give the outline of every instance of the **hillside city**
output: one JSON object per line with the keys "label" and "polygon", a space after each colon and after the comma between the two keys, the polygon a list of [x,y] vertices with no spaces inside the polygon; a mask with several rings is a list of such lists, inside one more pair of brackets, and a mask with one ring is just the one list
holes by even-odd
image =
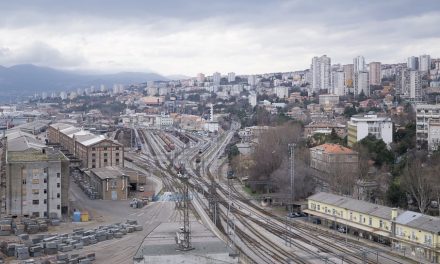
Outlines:
{"label": "hillside city", "polygon": [[0,2],[0,264],[423,264],[440,263],[440,44],[440,0],[313,0],[165,0],[161,1],[119,0],[21,0]]}
{"label": "hillside city", "polygon": [[378,263],[439,263],[440,247],[440,151],[440,105],[437,100],[440,90],[440,60],[429,55],[411,56],[404,62],[385,64],[358,56],[349,64],[336,64],[326,55],[312,57],[310,68],[300,71],[246,75],[227,73],[200,74],[185,79],[82,87],[58,92],[45,91],[22,100],[1,105],[0,200],[0,263]]}

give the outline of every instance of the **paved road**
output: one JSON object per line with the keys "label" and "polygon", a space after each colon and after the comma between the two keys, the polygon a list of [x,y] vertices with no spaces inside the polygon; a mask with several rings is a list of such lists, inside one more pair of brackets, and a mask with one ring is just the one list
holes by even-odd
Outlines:
{"label": "paved road", "polygon": [[88,223],[72,223],[71,227],[84,227],[85,229],[100,225],[120,222],[124,222],[128,219],[133,219],[137,220],[139,224],[143,226],[143,231],[128,234],[120,239],[115,239],[88,246],[81,250],[71,252],[83,254],[94,252],[96,253],[97,263],[133,263],[133,258],[139,246],[148,234],[154,230],[160,223],[179,221],[180,217],[178,213],[175,209],[175,203],[165,201],[157,202],[153,202],[141,209],[135,209],[128,206],[129,201],[114,201],[90,200],[75,183],[71,183],[71,199],[74,206],[78,206],[78,209],[89,211],[96,221]]}

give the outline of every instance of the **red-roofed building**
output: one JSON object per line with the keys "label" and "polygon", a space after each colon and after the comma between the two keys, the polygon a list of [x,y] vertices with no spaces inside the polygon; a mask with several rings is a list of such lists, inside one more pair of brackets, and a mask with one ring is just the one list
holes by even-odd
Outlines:
{"label": "red-roofed building", "polygon": [[353,172],[353,174],[357,173],[358,167],[358,153],[349,148],[336,144],[331,144],[327,143],[319,146],[314,147],[310,149],[311,167],[319,171],[326,173],[330,173],[339,171],[343,170],[347,172]]}

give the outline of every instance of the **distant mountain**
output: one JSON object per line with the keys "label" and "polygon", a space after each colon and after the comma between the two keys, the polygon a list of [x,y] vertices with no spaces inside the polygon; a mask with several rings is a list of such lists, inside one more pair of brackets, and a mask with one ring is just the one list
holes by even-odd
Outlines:
{"label": "distant mountain", "polygon": [[175,75],[169,75],[165,77],[171,80],[186,80],[191,78],[193,78],[188,76],[182,75],[177,75],[179,74]]}
{"label": "distant mountain", "polygon": [[47,92],[49,96],[53,92],[65,91],[71,89],[90,87],[92,85],[98,87],[103,84],[110,89],[114,83],[125,84],[140,83],[148,81],[159,81],[168,80],[168,78],[155,73],[128,72],[124,72],[113,74],[83,74],[58,70],[46,67],[43,67],[27,64],[6,67],[0,66],[0,101],[3,101],[25,96],[30,96],[36,93]]}

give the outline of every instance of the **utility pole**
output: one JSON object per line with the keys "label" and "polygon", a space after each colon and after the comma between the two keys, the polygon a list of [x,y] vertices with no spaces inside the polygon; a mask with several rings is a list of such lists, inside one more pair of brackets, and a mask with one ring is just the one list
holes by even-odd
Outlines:
{"label": "utility pole", "polygon": [[190,232],[189,211],[189,204],[188,177],[190,177],[186,174],[182,175],[181,179],[183,183],[183,229],[181,229],[178,233],[176,238],[177,244],[177,249],[182,251],[186,251],[194,249],[193,248],[191,244],[190,237]]}
{"label": "utility pole", "polygon": [[290,197],[290,203],[291,203],[288,211],[292,213],[294,198],[294,185],[295,169],[294,164],[295,166],[294,159],[295,158],[294,153],[296,144],[292,143],[293,144],[288,144],[290,155]]}

